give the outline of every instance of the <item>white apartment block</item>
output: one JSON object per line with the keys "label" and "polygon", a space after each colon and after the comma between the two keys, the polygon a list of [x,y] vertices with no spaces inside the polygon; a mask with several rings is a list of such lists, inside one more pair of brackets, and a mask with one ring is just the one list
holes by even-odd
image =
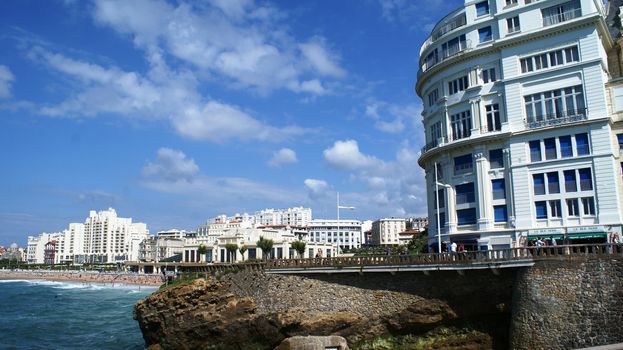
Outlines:
{"label": "white apartment block", "polygon": [[297,207],[282,209],[266,209],[259,211],[254,214],[254,221],[257,226],[274,226],[279,225],[292,226],[296,226],[300,227],[307,226],[312,218],[312,212],[311,208]]}
{"label": "white apartment block", "polygon": [[37,236],[28,236],[27,245],[27,256],[26,260],[28,264],[44,264],[44,257],[45,245],[56,238],[59,237],[60,233],[42,233]]}
{"label": "white apartment block", "polygon": [[371,238],[370,245],[380,245],[384,246],[389,245],[398,245],[402,243],[400,239],[400,233],[406,230],[406,220],[403,218],[385,218],[374,221],[372,224],[371,231]]}
{"label": "white apartment block", "polygon": [[[527,241],[539,237],[554,239],[559,243],[600,243],[621,235],[622,211],[621,204],[622,188],[619,139],[623,90],[620,85],[620,48],[610,35],[606,18],[608,13],[601,0],[466,0],[464,5],[439,21],[421,48],[416,91],[425,106],[422,115],[427,139],[418,163],[426,171],[430,245],[436,247],[437,241],[463,243],[467,249],[486,249],[525,245]],[[611,5],[610,19],[617,7]]]}
{"label": "white apartment block", "polygon": [[340,252],[349,249],[362,247],[361,246],[364,241],[362,227],[362,222],[357,220],[339,220],[317,219],[313,219],[308,224],[308,234],[307,241],[320,243],[325,242],[335,244],[340,248]]}

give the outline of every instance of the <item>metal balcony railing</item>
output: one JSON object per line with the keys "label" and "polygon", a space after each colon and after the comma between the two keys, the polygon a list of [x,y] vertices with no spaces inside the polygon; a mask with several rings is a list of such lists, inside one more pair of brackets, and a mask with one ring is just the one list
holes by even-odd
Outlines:
{"label": "metal balcony railing", "polygon": [[587,108],[582,109],[568,110],[562,112],[542,115],[537,116],[525,119],[525,123],[526,127],[532,129],[565,124],[579,121],[587,119]]}
{"label": "metal balcony railing", "polygon": [[581,8],[572,9],[567,11],[546,16],[543,17],[543,27],[548,26],[560,23],[566,21],[581,17]]}
{"label": "metal balcony railing", "polygon": [[460,41],[456,44],[449,47],[441,53],[441,57],[434,57],[431,59],[426,60],[426,58],[421,66],[422,73],[428,70],[434,66],[446,60],[470,50],[472,46],[471,40],[468,39],[464,41]]}
{"label": "metal balcony railing", "polygon": [[448,142],[446,137],[445,136],[430,142],[425,145],[421,150],[421,154],[423,154],[428,151],[433,149],[444,144]]}

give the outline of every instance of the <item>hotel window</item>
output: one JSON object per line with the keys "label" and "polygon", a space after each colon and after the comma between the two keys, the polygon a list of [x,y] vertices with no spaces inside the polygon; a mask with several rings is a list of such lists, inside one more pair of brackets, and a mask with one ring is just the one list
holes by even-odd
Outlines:
{"label": "hotel window", "polygon": [[547,160],[556,159],[557,157],[556,142],[555,138],[546,138],[548,139],[544,139],[545,153],[545,159]]}
{"label": "hotel window", "polygon": [[494,67],[490,67],[492,68],[483,69],[482,72],[482,79],[484,84],[491,82],[493,82],[497,81],[496,72],[496,71]]}
{"label": "hotel window", "polygon": [[575,170],[565,170],[564,173],[565,187],[565,191],[568,192],[577,192],[577,186],[576,175]]}
{"label": "hotel window", "polygon": [[568,157],[572,157],[573,155],[573,150],[571,142],[571,137],[569,136],[562,136],[558,138],[560,139],[559,140],[561,157],[565,158]]}
{"label": "hotel window", "polygon": [[560,193],[559,177],[558,172],[549,172],[548,174],[547,172],[548,192],[549,194],[556,193]]}
{"label": "hotel window", "polygon": [[590,168],[584,168],[582,169],[578,169],[578,171],[580,182],[580,187],[581,191],[588,191],[593,189],[592,183],[591,170]]}
{"label": "hotel window", "polygon": [[574,217],[579,216],[579,210],[578,199],[576,198],[572,199],[567,199],[566,202],[567,207],[568,211],[568,215]]}
{"label": "hotel window", "polygon": [[467,43],[465,34],[464,34],[450,40],[442,45],[442,54],[443,58],[447,58],[459,53],[467,48]]}
{"label": "hotel window", "polygon": [[575,137],[577,156],[586,155],[590,154],[590,152],[588,140],[588,134],[586,133],[582,133],[580,134],[576,134]]}
{"label": "hotel window", "polygon": [[506,6],[516,5],[517,4],[517,0],[505,0]]}
{"label": "hotel window", "polygon": [[486,105],[485,107],[487,122],[487,131],[497,131],[501,130],[501,121],[499,109],[499,105],[497,103],[495,104]]}
{"label": "hotel window", "polygon": [[483,16],[487,14],[489,14],[489,4],[488,0],[487,1],[483,1],[478,3],[477,2],[475,6],[476,8],[476,13],[477,17]]}
{"label": "hotel window", "polygon": [[435,89],[431,91],[428,95],[429,108],[430,107],[432,106],[437,102],[438,98],[438,90],[436,87]]}
{"label": "hotel window", "polygon": [[479,38],[479,42],[482,43],[487,42],[492,40],[492,31],[491,26],[489,26],[482,28],[478,29]]}
{"label": "hotel window", "polygon": [[501,149],[498,149],[494,150],[490,150],[489,153],[489,160],[490,168],[494,169],[497,168],[502,168],[504,167],[503,154],[503,150]]}
{"label": "hotel window", "polygon": [[519,15],[514,17],[506,19],[507,25],[508,34],[513,33],[520,31]]}
{"label": "hotel window", "polygon": [[536,202],[535,203],[535,209],[536,219],[547,219],[547,202],[545,201],[538,201]]}
{"label": "hotel window", "polygon": [[438,140],[442,137],[441,122],[442,121],[435,122],[437,123],[432,124],[430,129],[431,131],[431,143],[436,146],[438,144]]}
{"label": "hotel window", "polygon": [[560,200],[551,200],[549,201],[550,213],[550,217],[555,218],[560,218],[562,217],[562,213],[561,204]]}
{"label": "hotel window", "polygon": [[473,167],[472,159],[472,155],[468,153],[468,155],[459,156],[454,158],[454,171],[456,175],[461,174],[463,174],[471,172]]}
{"label": "hotel window", "polygon": [[464,138],[471,136],[472,121],[471,120],[471,112],[468,110],[452,115],[451,116],[452,139],[456,140]]}
{"label": "hotel window", "polygon": [[505,180],[503,179],[495,179],[491,181],[492,185],[492,189],[493,197],[494,200],[500,199],[504,199],[506,198],[505,193]]}
{"label": "hotel window", "polygon": [[567,48],[554,50],[528,57],[520,59],[521,71],[524,73],[535,71],[567,64],[574,62],[579,62],[579,54],[577,45]]}
{"label": "hotel window", "polygon": [[465,90],[469,87],[468,79],[467,75],[461,77],[448,82],[448,91],[449,95],[452,95]]}
{"label": "hotel window", "polygon": [[544,195],[545,193],[545,189],[544,174],[533,174],[533,183],[534,195]]}
{"label": "hotel window", "polygon": [[475,208],[471,208],[469,209],[457,210],[457,221],[458,225],[465,225],[476,224],[476,210]]}
{"label": "hotel window", "polygon": [[581,198],[583,209],[583,214],[585,215],[589,215],[594,216],[595,214],[595,209],[594,198],[592,197],[583,197],[585,198]]}
{"label": "hotel window", "polygon": [[535,162],[540,161],[542,160],[541,153],[541,147],[540,142],[539,140],[529,141],[530,155],[531,162]]}
{"label": "hotel window", "polygon": [[437,196],[438,194],[439,202],[439,208],[445,208],[445,188],[444,190],[443,188],[438,190],[433,199],[433,206],[436,207],[437,207]]}
{"label": "hotel window", "polygon": [[455,186],[456,194],[456,205],[471,203],[475,202],[474,183],[470,183]]}
{"label": "hotel window", "polygon": [[506,205],[498,205],[500,206],[495,206],[493,207],[494,211],[494,221],[497,222],[506,222],[507,220],[507,209]]}

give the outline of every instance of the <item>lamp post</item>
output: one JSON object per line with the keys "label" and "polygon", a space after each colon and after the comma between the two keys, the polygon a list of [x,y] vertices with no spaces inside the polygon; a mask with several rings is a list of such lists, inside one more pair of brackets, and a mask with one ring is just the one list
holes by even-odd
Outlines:
{"label": "lamp post", "polygon": [[336,207],[337,211],[337,234],[339,238],[340,220],[340,209],[356,210],[354,206],[341,206],[340,203],[339,196],[339,192],[337,192],[337,203]]}

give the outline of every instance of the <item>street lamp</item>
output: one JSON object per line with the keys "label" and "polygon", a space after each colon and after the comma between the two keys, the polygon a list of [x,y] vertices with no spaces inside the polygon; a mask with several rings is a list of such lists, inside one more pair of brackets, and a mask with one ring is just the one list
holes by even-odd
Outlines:
{"label": "street lamp", "polygon": [[337,192],[337,203],[336,207],[337,211],[337,234],[339,238],[340,220],[340,209],[355,210],[355,207],[353,206],[341,206],[340,203],[339,196],[339,192]]}

